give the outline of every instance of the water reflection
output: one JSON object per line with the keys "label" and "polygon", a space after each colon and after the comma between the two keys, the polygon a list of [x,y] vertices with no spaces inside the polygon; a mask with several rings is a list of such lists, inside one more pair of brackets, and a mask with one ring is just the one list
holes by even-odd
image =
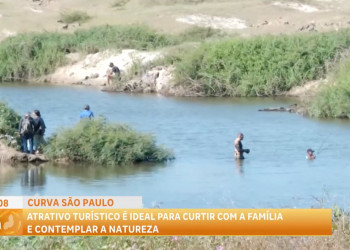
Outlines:
{"label": "water reflection", "polygon": [[163,168],[167,165],[166,163],[162,164],[146,163],[132,165],[118,166],[105,166],[93,164],[80,163],[76,163],[67,165],[62,165],[51,163],[46,163],[45,167],[47,174],[52,175],[59,177],[78,179],[82,182],[94,180],[103,180],[109,178],[117,178],[131,176],[140,175],[144,176],[157,171]]}
{"label": "water reflection", "polygon": [[241,159],[235,159],[235,163],[236,169],[239,174],[243,174],[244,173],[243,168],[243,162],[245,162]]}
{"label": "water reflection", "polygon": [[0,186],[6,186],[6,185],[11,183],[17,178],[18,174],[18,167],[16,167],[9,165],[5,164],[1,164],[0,167]]}
{"label": "water reflection", "polygon": [[40,166],[30,165],[23,171],[21,179],[21,186],[24,187],[31,187],[44,186],[46,182],[46,178],[44,169]]}

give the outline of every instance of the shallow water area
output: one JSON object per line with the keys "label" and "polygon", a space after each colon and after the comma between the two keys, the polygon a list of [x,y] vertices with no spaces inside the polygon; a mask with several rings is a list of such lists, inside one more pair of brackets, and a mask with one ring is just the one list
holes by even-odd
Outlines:
{"label": "shallow water area", "polygon": [[[132,195],[143,196],[144,207],[179,208],[245,208],[330,207],[335,204],[346,209],[350,201],[347,195],[350,193],[349,142],[350,122],[339,120],[316,120],[289,113],[273,112],[258,112],[260,108],[286,106],[296,102],[295,100],[283,98],[186,98],[165,97],[154,95],[133,95],[101,92],[93,88],[11,84],[0,86],[0,101],[4,101],[21,114],[39,108],[47,125],[47,137],[61,127],[71,126],[79,121],[79,114],[85,104],[89,104],[96,116],[103,115],[110,121],[129,124],[137,130],[154,134],[158,143],[174,150],[176,160],[161,164],[138,164],[134,166],[122,166],[118,168],[83,164],[61,165],[46,164],[39,167],[33,166],[0,166],[0,195],[55,195],[128,196]],[[245,134],[243,145],[251,150],[244,161],[236,161],[233,157],[233,141],[239,131]],[[309,147],[315,149],[318,158],[314,161],[306,161],[306,151]]]}

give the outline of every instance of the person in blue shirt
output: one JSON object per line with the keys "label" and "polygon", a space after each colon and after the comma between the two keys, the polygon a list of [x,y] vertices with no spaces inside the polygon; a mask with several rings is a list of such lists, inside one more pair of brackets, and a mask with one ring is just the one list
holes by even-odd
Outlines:
{"label": "person in blue shirt", "polygon": [[80,113],[80,119],[87,118],[91,119],[92,117],[93,119],[94,115],[92,111],[90,109],[89,105],[85,105],[85,106],[84,110]]}

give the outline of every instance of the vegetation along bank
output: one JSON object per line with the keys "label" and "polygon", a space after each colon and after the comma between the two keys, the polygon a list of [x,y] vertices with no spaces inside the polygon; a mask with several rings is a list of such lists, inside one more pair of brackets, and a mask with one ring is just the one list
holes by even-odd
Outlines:
{"label": "vegetation along bank", "polygon": [[[143,161],[154,162],[162,162],[174,158],[171,151],[161,146],[156,145],[155,139],[152,135],[137,132],[127,125],[113,124],[102,118],[97,119],[83,119],[72,128],[68,128],[62,129],[52,136],[48,138],[48,142],[44,148],[44,154],[48,159],[69,162],[83,162],[98,163],[106,165],[115,165],[130,164]],[[17,133],[20,116],[11,108],[7,105],[0,102],[0,161],[18,161],[22,162],[39,160],[44,158],[39,158],[19,152],[20,148],[19,137]]]}
{"label": "vegetation along bank", "polygon": [[28,80],[51,73],[59,66],[67,64],[67,55],[76,52],[88,54],[109,49],[121,50],[127,48],[142,50],[161,50],[163,57],[145,65],[139,65],[135,62],[130,72],[131,76],[122,78],[125,82],[117,82],[118,90],[132,91],[132,87],[119,87],[135,76],[140,76],[156,66],[170,66],[174,67],[173,76],[170,80],[174,89],[179,91],[169,91],[168,94],[198,96],[248,96],[253,97],[282,95],[296,86],[302,86],[308,82],[328,78],[331,73],[335,75],[323,89],[314,97],[302,102],[306,105],[307,113],[315,117],[329,117],[346,118],[350,117],[349,108],[342,100],[348,100],[349,85],[346,68],[349,63],[345,60],[350,46],[350,33],[348,29],[323,33],[315,33],[275,36],[268,35],[251,38],[239,38],[210,29],[202,28],[195,28],[181,34],[173,35],[159,33],[145,26],[103,26],[84,30],[79,30],[70,34],[48,33],[35,33],[23,34],[5,39],[0,45],[0,80],[4,81],[13,80]]}

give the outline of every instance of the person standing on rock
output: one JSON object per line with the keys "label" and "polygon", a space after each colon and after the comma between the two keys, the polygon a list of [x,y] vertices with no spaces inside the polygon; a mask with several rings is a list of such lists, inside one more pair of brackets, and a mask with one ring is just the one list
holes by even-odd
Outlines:
{"label": "person standing on rock", "polygon": [[42,118],[39,110],[34,110],[33,114],[34,116],[35,127],[34,136],[34,149],[36,154],[39,154],[40,152],[40,148],[41,144],[45,143],[44,137],[45,129],[46,131],[46,126],[44,121]]}
{"label": "person standing on rock", "polygon": [[238,133],[237,137],[234,142],[235,152],[235,158],[238,159],[244,159],[244,157],[243,153],[250,153],[250,149],[243,149],[242,141],[244,137],[243,133]]}
{"label": "person standing on rock", "polygon": [[94,117],[94,115],[92,111],[90,109],[89,105],[85,105],[85,106],[84,110],[80,113],[80,119],[88,118],[90,119]]}
{"label": "person standing on rock", "polygon": [[[27,112],[23,118],[22,117],[19,123],[19,127],[18,132],[21,138],[22,142],[22,149],[24,153],[29,153],[33,154],[34,153],[33,144],[33,139],[35,128],[35,124],[34,119],[30,116],[30,112]],[[28,143],[29,145],[29,150],[28,147]]]}
{"label": "person standing on rock", "polygon": [[113,77],[114,78],[118,78],[116,79],[120,80],[120,71],[118,67],[116,66],[111,62],[109,65],[109,68],[108,68],[106,73],[107,77],[107,85],[111,85]]}

